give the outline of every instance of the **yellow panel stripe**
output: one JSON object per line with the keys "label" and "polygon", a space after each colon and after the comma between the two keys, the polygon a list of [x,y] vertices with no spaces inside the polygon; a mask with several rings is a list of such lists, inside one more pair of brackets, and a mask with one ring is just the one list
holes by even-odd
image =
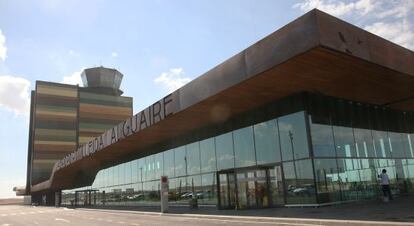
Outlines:
{"label": "yellow panel stripe", "polygon": [[70,130],[65,130],[47,129],[36,129],[35,132],[36,135],[46,135],[63,136],[76,136],[76,131]]}
{"label": "yellow panel stripe", "polygon": [[57,87],[49,86],[37,85],[36,91],[37,93],[50,95],[61,96],[72,97],[77,98],[77,92],[76,88],[71,88]]}
{"label": "yellow panel stripe", "polygon": [[37,139],[34,143],[38,145],[67,145],[69,146],[76,145],[76,142],[62,141],[39,141]]}
{"label": "yellow panel stripe", "polygon": [[58,112],[54,111],[40,110],[36,110],[36,114],[43,115],[52,115],[63,116],[72,117],[76,117],[77,113],[78,112]]}

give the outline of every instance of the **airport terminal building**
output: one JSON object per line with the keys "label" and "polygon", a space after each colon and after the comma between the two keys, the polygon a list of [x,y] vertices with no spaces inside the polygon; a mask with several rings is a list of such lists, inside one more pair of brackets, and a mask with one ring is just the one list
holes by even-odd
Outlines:
{"label": "airport terminal building", "polygon": [[169,176],[169,202],[173,205],[187,205],[190,199],[197,199],[199,204],[216,206],[221,209],[241,209],[286,206],[314,206],[376,198],[381,193],[377,175],[385,168],[390,178],[392,193],[396,195],[414,192],[414,56],[413,52],[320,11],[312,10],[177,90],[134,115],[127,116],[104,132],[79,145],[53,164],[49,177],[35,183],[33,179],[26,189],[35,200],[66,205],[147,206],[160,205],[160,176]]}

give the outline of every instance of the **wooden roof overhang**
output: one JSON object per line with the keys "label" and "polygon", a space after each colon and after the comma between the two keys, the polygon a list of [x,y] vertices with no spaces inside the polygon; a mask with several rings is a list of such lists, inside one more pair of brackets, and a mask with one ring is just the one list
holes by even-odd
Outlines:
{"label": "wooden roof overhang", "polygon": [[178,136],[188,134],[197,129],[221,122],[229,118],[292,94],[304,91],[316,92],[331,96],[408,111],[414,111],[414,53],[411,51],[336,18],[317,10],[312,10],[236,55],[169,95],[168,111],[171,115],[96,152],[63,168],[55,167],[49,180],[32,186],[31,192],[39,192],[73,188],[92,184],[96,174],[99,170],[128,160],[127,156],[138,155],[145,156],[150,146],[173,139]]}

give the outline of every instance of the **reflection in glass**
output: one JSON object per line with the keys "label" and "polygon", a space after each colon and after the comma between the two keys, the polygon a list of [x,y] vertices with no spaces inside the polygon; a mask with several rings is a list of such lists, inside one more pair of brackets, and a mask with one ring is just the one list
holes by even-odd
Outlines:
{"label": "reflection in glass", "polygon": [[332,126],[328,125],[312,123],[312,121],[310,118],[310,124],[311,134],[313,149],[313,153],[315,157],[334,157],[336,156],[335,147],[333,139],[333,133]]}
{"label": "reflection in glass", "polygon": [[271,198],[272,203],[271,203],[273,206],[280,205],[284,204],[284,192],[282,174],[282,169],[280,165],[278,165],[273,168],[270,168],[269,171],[270,188]]}
{"label": "reflection in glass", "polygon": [[317,186],[318,198],[320,203],[327,203],[332,202],[341,201],[340,184],[337,167],[336,159],[315,159],[314,162],[316,181]]}
{"label": "reflection in glass", "polygon": [[163,153],[159,153],[154,155],[154,163],[155,173],[155,180],[159,180],[163,174]]}
{"label": "reflection in glass", "polygon": [[216,175],[215,173],[211,173],[209,174],[204,174],[201,176],[202,180],[202,195],[201,200],[203,204],[217,204],[217,193]]}
{"label": "reflection in glass", "polygon": [[297,180],[296,178],[297,188],[292,192],[294,192],[296,196],[301,197],[300,203],[316,203],[316,196],[315,192],[314,179],[312,169],[312,161],[309,159],[305,160],[303,160],[295,161]]}
{"label": "reflection in glass", "polygon": [[199,142],[195,142],[186,146],[187,154],[187,170],[189,175],[195,174],[199,174],[200,172],[201,163],[200,162],[200,155]]}
{"label": "reflection in glass", "polygon": [[234,146],[235,158],[235,163],[236,167],[242,167],[251,166],[256,164],[255,157],[255,153],[253,137],[253,131],[252,127],[247,127],[233,131]]}
{"label": "reflection in glass", "polygon": [[169,176],[167,177],[171,178],[175,176],[174,168],[175,170],[174,163],[174,149],[173,149],[163,152],[164,164],[164,175]]}
{"label": "reflection in glass", "polygon": [[202,141],[200,141],[200,146],[201,164],[201,172],[209,172],[216,171],[216,159],[214,138],[210,138]]}
{"label": "reflection in glass", "polygon": [[217,166],[218,170],[226,169],[230,168],[234,168],[234,160],[233,145],[233,141],[232,134],[231,132],[229,133],[223,134],[215,138],[216,149],[217,157]]}
{"label": "reflection in glass", "polygon": [[291,160],[295,157],[295,159],[310,157],[309,156],[307,133],[304,112],[299,112],[281,117],[278,120],[278,125],[279,129],[281,146],[282,154],[282,158],[284,161]]}
{"label": "reflection in glass", "polygon": [[254,126],[254,134],[256,153],[257,160],[257,164],[264,164],[277,162],[281,161],[280,153],[279,138],[279,134],[276,120],[270,120],[265,122],[259,123]]}
{"label": "reflection in glass", "polygon": [[336,152],[338,157],[357,157],[356,153],[354,139],[353,132],[352,128],[339,126],[333,126],[334,138],[336,146]]}
{"label": "reflection in glass", "polygon": [[174,153],[175,169],[175,176],[183,176],[187,174],[187,162],[186,151],[185,146],[181,146],[174,149]]}
{"label": "reflection in glass", "polygon": [[370,130],[366,129],[364,129],[354,128],[354,134],[356,147],[356,157],[375,157],[375,149],[374,147],[372,135]]}
{"label": "reflection in glass", "polygon": [[374,141],[374,145],[376,152],[376,157],[383,158],[391,157],[391,154],[389,140],[387,134],[387,132],[375,130],[373,130],[372,133]]}

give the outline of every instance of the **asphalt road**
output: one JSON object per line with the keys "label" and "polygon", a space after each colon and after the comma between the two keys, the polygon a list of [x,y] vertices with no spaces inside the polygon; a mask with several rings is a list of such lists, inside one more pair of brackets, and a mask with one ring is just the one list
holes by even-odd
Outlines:
{"label": "asphalt road", "polygon": [[107,211],[79,209],[74,209],[47,207],[37,207],[10,205],[8,206],[0,206],[0,226],[40,225],[43,226],[90,226],[112,226],[117,225],[140,226],[164,225],[173,226],[195,226],[232,225],[246,226],[257,225],[295,225],[312,226],[316,224],[279,223],[272,221],[265,221],[255,222],[253,218],[249,220],[243,219],[221,219],[201,218],[188,216],[176,215],[146,214],[140,213],[113,211]]}

